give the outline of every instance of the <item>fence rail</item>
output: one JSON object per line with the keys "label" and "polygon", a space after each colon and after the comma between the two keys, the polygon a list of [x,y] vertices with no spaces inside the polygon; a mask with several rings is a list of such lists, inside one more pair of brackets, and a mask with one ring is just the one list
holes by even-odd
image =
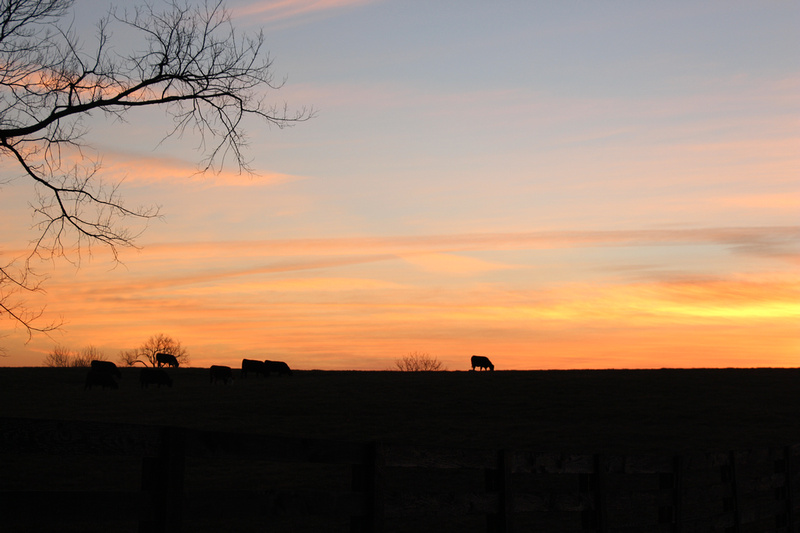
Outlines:
{"label": "fence rail", "polygon": [[[0,461],[13,454],[76,456],[141,458],[141,489],[120,491],[75,490],[54,491],[36,484],[0,492],[0,521],[6,525],[112,519],[138,523],[139,532],[180,532],[187,518],[232,508],[266,521],[275,516],[312,515],[346,521],[351,531],[375,532],[392,531],[405,520],[437,520],[441,523],[470,516],[485,516],[481,530],[492,532],[523,530],[605,532],[675,532],[714,531],[744,533],[752,531],[799,532],[800,495],[796,489],[800,473],[800,445],[722,453],[696,453],[677,456],[643,455],[557,454],[504,450],[496,451],[424,448],[191,430],[180,428],[85,422],[0,418]],[[272,463],[342,465],[349,471],[348,489],[327,491],[276,486],[267,490],[192,490],[184,484],[188,462],[212,458],[226,460],[266,460]]]}

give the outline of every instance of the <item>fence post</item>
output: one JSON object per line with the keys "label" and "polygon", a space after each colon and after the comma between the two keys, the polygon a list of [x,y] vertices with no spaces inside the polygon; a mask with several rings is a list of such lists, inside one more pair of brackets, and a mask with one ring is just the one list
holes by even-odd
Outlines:
{"label": "fence post", "polygon": [[729,482],[731,486],[732,500],[732,511],[734,515],[734,522],[733,533],[739,533],[741,530],[741,519],[739,505],[739,490],[737,480],[736,463],[737,463],[735,451],[729,451]]}
{"label": "fence post", "polygon": [[351,533],[382,533],[384,526],[384,507],[383,490],[384,460],[382,447],[380,443],[374,442],[367,445],[363,464],[353,465],[352,490],[364,493],[365,510],[363,516],[351,518]]}
{"label": "fence post", "polygon": [[185,429],[171,427],[164,427],[160,431],[159,457],[143,457],[142,490],[150,493],[153,499],[154,509],[154,519],[140,522],[139,533],[180,533],[182,524],[183,491],[185,460]]}
{"label": "fence post", "polygon": [[672,532],[679,533],[682,528],[682,505],[684,493],[683,478],[684,461],[682,455],[677,455],[673,457],[673,493]]}
{"label": "fence post", "polygon": [[793,485],[792,481],[794,476],[794,465],[792,459],[792,446],[784,446],[784,462],[785,482],[786,504],[786,521],[787,531],[794,531],[794,506]]}
{"label": "fence post", "polygon": [[592,485],[594,493],[595,521],[594,528],[597,533],[603,533],[607,531],[608,523],[608,501],[605,484],[605,462],[604,457],[600,454],[594,454],[593,459],[593,463],[594,479]]}
{"label": "fence post", "polygon": [[500,450],[497,454],[495,469],[486,469],[485,478],[486,492],[497,493],[498,497],[497,511],[487,516],[487,533],[511,533],[513,529],[514,499],[511,476],[511,467],[513,452],[506,450]]}

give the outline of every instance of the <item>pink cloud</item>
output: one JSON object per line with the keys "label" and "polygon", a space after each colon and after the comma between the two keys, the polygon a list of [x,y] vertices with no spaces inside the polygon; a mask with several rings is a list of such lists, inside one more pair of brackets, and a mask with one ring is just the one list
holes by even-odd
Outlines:
{"label": "pink cloud", "polygon": [[165,156],[148,156],[114,150],[104,150],[101,162],[101,174],[131,183],[176,182],[189,179],[201,184],[205,187],[245,187],[268,186],[301,179],[300,177],[278,173],[252,174],[229,171],[199,173],[196,165],[182,159]]}
{"label": "pink cloud", "polygon": [[283,0],[267,2],[263,0],[259,2],[253,2],[246,6],[234,9],[234,14],[238,17],[245,17],[257,20],[263,23],[280,21],[340,9],[372,3],[376,0]]}

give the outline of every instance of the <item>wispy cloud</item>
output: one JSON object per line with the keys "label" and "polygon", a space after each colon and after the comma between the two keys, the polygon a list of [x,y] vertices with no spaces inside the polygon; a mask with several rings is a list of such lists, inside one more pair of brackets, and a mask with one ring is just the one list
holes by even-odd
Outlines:
{"label": "wispy cloud", "polygon": [[553,231],[404,236],[313,239],[295,239],[251,241],[163,243],[146,244],[145,253],[166,254],[193,259],[211,256],[232,255],[242,257],[274,257],[300,255],[316,256],[335,255],[382,254],[392,256],[426,253],[448,253],[489,250],[547,249],[564,248],[687,245],[720,245],[748,253],[765,253],[795,248],[800,239],[800,226],[782,226],[778,227],[760,227],[587,231]]}
{"label": "wispy cloud", "polygon": [[105,149],[101,163],[103,175],[130,183],[147,183],[166,182],[179,183],[190,178],[205,187],[246,187],[269,186],[301,179],[301,177],[278,173],[254,174],[224,170],[217,172],[199,172],[197,165],[182,159],[159,155],[148,155]]}
{"label": "wispy cloud", "polygon": [[279,0],[273,1],[261,0],[235,9],[234,14],[238,17],[246,17],[257,20],[262,23],[282,21],[296,18],[375,2],[377,0]]}

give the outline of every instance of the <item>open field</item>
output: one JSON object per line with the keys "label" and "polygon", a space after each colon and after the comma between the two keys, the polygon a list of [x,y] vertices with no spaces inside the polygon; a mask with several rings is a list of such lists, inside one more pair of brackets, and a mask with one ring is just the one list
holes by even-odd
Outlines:
{"label": "open field", "polygon": [[406,444],[477,448],[503,448],[586,453],[677,453],[689,450],[726,450],[800,443],[800,369],[755,369],[449,372],[426,373],[298,371],[291,377],[238,377],[232,386],[210,385],[206,369],[173,369],[174,388],[139,388],[138,369],[124,369],[119,390],[83,390],[85,369],[0,368],[0,416],[159,424],[204,429],[354,441],[375,440]]}
{"label": "open field", "polygon": [[[290,377],[238,377],[233,385],[209,384],[208,369],[172,369],[173,388],[140,388],[137,369],[124,369],[119,390],[84,390],[85,369],[0,368],[0,416],[178,426],[187,428],[357,442],[370,441],[424,447],[505,449],[584,454],[681,454],[692,451],[723,451],[784,446],[800,442],[798,369],[771,369],[441,372],[426,373],[297,371]],[[322,490],[344,495],[351,488],[350,466],[339,464],[288,464],[268,460],[204,458],[186,461],[186,490],[269,490],[277,488]],[[137,490],[141,483],[141,459],[133,456],[105,459],[18,454],[3,454],[4,472],[0,490]],[[472,490],[481,493],[485,480],[482,470],[436,472],[394,468],[386,489]],[[275,531],[348,531],[348,521],[322,522],[312,517],[293,515],[269,523]],[[229,526],[234,507],[222,508],[216,518],[185,516],[187,531],[216,531]],[[455,527],[452,517],[438,521],[394,521],[388,531],[440,531]],[[458,531],[486,531],[481,515],[458,518]],[[104,531],[105,523],[78,523],[72,530],[59,523],[60,531]],[[263,521],[237,522],[238,531],[262,531]],[[31,531],[28,523],[13,531]]]}

